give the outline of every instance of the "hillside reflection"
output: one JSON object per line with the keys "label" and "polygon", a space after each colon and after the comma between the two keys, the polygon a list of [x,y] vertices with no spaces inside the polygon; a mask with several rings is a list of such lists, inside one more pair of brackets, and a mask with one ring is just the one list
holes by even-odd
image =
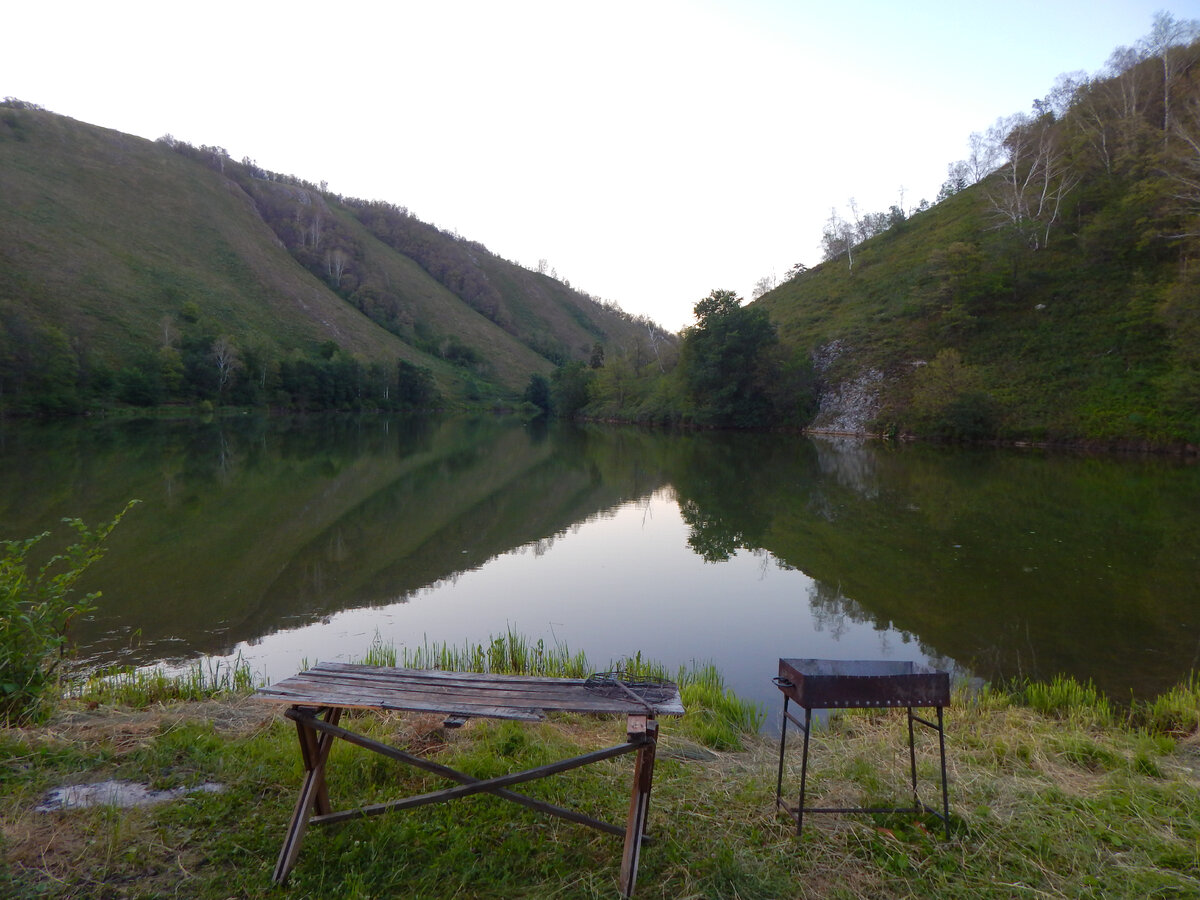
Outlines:
{"label": "hillside reflection", "polygon": [[[828,637],[863,627],[913,640],[927,657],[955,661],[987,678],[1068,674],[1092,680],[1116,698],[1162,691],[1197,666],[1200,643],[1200,544],[1194,524],[1200,501],[1200,469],[1171,460],[1092,458],[1010,451],[899,447],[778,435],[670,434],[623,428],[528,425],[509,417],[446,418],[322,417],[292,420],[247,416],[210,422],[7,423],[0,426],[0,537],[16,539],[54,528],[65,515],[99,522],[136,497],[143,501],[113,535],[109,556],[89,574],[85,588],[104,590],[101,611],[76,631],[86,653],[97,660],[144,662],[203,653],[221,654],[278,630],[321,621],[343,610],[386,607],[485,567],[517,548],[551,559],[563,535],[664,488],[677,505],[695,576],[662,567],[603,582],[611,592],[647,597],[664,630],[705,603],[736,610],[740,597],[717,573],[738,555],[753,554],[766,567],[806,576],[793,603],[812,617],[808,627]],[[597,565],[621,572],[620,558],[583,561],[560,602],[603,609],[610,599],[591,591]],[[494,601],[519,617],[523,591],[497,582]],[[729,639],[753,654],[754,634]],[[722,592],[701,602],[696,591]]]}
{"label": "hillside reflection", "polygon": [[1200,468],[1173,459],[1097,458],[985,449],[901,448],[843,440],[787,441],[761,436],[737,441],[742,453],[723,452],[725,478],[715,480],[699,469],[670,473],[693,530],[689,542],[707,557],[758,547],[814,578],[813,610],[826,628],[838,629],[838,617],[915,634],[930,655],[951,658],[987,678],[1048,677],[1061,672],[1092,680],[1116,698],[1156,693],[1172,685],[1200,664],[1200,539],[1193,524],[1200,499]]}

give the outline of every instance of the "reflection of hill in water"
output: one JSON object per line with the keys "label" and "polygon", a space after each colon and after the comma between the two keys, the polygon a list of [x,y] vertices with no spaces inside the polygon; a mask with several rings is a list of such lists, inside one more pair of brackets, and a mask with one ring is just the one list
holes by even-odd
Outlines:
{"label": "reflection of hill in water", "polygon": [[602,477],[595,455],[606,451],[602,438],[572,442],[562,430],[540,442],[518,427],[403,474],[334,521],[314,542],[299,550],[264,595],[264,623],[276,622],[279,614],[301,610],[323,613],[336,609],[395,602],[424,587],[477,567],[516,547],[553,537],[581,520],[657,488],[662,478],[647,478],[639,468]]}
{"label": "reflection of hill in water", "polygon": [[760,547],[827,586],[822,622],[833,629],[838,602],[852,598],[844,613],[914,634],[928,652],[957,660],[987,677],[1048,677],[1061,672],[1094,679],[1115,698],[1157,692],[1173,684],[1200,663],[1200,542],[1195,527],[1195,510],[1200,507],[1200,468],[1164,459],[1086,458],[1025,452],[904,447],[818,440],[803,444],[764,437],[739,452],[722,452],[723,480],[699,469],[671,475],[682,503],[705,511],[693,524],[693,546]]}
{"label": "reflection of hill in water", "polygon": [[818,627],[835,632],[841,617],[910,633],[930,655],[954,659],[987,677],[1068,673],[1095,681],[1115,698],[1162,691],[1200,663],[1200,538],[1194,525],[1200,502],[1200,468],[1162,459],[1094,459],[1033,453],[812,441],[787,435],[669,434],[622,428],[533,428],[505,418],[429,420],[322,418],[292,422],[246,417],[208,425],[152,422],[0,424],[0,537],[25,537],[50,528],[65,537],[61,516],[105,520],[133,497],[143,500],[114,533],[109,554],[80,587],[105,591],[98,619],[81,624],[80,639],[112,657],[137,640],[131,659],[226,650],[237,642],[353,607],[393,602],[520,546],[547,540],[589,517],[670,483],[691,531],[689,546],[705,560],[724,560],[740,548],[761,549],[819,582],[808,602]]}
{"label": "reflection of hill in water", "polygon": [[[592,514],[657,488],[662,478],[643,467],[643,454],[621,452],[628,435],[526,427],[512,419],[452,420],[444,423],[367,418],[358,422],[325,418],[290,429],[275,421],[237,420],[209,426],[130,423],[114,428],[17,429],[3,447],[6,474],[34,467],[28,479],[3,478],[0,489],[5,534],[26,535],[51,527],[65,514],[93,522],[108,516],[132,496],[144,500],[113,535],[108,556],[88,576],[88,587],[105,593],[97,619],[78,630],[81,642],[107,655],[135,642],[130,659],[153,659],[172,652],[219,652],[287,624],[300,624],[349,607],[392,602],[427,584],[456,575],[514,547],[549,537]],[[118,622],[138,622],[138,634],[103,634]]]}

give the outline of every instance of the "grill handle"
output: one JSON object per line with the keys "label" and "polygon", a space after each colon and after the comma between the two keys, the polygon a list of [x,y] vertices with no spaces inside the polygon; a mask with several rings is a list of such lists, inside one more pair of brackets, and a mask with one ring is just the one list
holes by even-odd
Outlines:
{"label": "grill handle", "polygon": [[776,676],[771,679],[776,686],[782,689],[795,687],[794,683],[791,680],[781,676]]}

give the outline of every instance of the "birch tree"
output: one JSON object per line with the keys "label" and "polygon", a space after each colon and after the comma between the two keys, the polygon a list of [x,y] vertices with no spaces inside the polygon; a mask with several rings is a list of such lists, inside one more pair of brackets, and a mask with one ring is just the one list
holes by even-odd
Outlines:
{"label": "birch tree", "polygon": [[752,292],[752,299],[756,300],[775,288],[777,284],[777,280],[774,274],[770,274],[759,278],[755,283]]}
{"label": "birch tree", "polygon": [[219,392],[223,396],[233,374],[240,365],[240,360],[234,343],[231,337],[223,335],[214,342],[212,348],[212,357],[217,370]]}
{"label": "birch tree", "polygon": [[1159,58],[1162,67],[1163,141],[1165,147],[1170,136],[1172,123],[1171,90],[1181,73],[1196,61],[1196,50],[1183,45],[1190,44],[1200,36],[1200,21],[1187,19],[1177,20],[1170,12],[1160,11],[1154,15],[1151,32],[1141,42],[1146,56]]}
{"label": "birch tree", "polygon": [[993,216],[1002,224],[1014,230],[1032,250],[1047,244],[1052,226],[1058,222],[1063,200],[1078,183],[1078,178],[1067,165],[1060,133],[1047,116],[1035,120],[1023,114],[1018,114],[1005,121],[1012,125],[1003,144],[1007,157],[986,193]]}
{"label": "birch tree", "polygon": [[829,219],[826,224],[822,235],[823,259],[827,261],[832,261],[844,255],[847,257],[849,270],[853,271],[853,250],[855,243],[855,226],[841,217],[835,207]]}
{"label": "birch tree", "polygon": [[1179,237],[1200,237],[1200,97],[1193,99],[1176,120],[1173,131],[1182,152],[1168,174],[1174,185],[1174,195],[1188,216],[1196,218]]}
{"label": "birch tree", "polygon": [[341,247],[326,251],[326,264],[327,274],[331,283],[335,288],[340,286],[347,262],[347,254]]}

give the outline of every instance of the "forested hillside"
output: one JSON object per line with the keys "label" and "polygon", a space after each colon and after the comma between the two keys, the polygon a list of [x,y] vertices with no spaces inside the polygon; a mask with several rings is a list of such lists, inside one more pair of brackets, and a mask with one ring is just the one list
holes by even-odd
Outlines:
{"label": "forested hillside", "polygon": [[71,413],[112,404],[211,403],[317,408],[427,407],[447,402],[513,402],[534,374],[663,332],[552,278],[495,257],[482,246],[422,222],[395,205],[339,197],[301,179],[267,171],[248,159],[236,163],[220,147],[194,147],[167,137],[151,142],[56,115],[12,98],[0,107],[0,411]]}
{"label": "forested hillside", "polygon": [[1195,25],[1160,15],[1151,34],[1134,48],[1119,48],[1102,74],[1065,74],[1029,113],[1001,118],[987,133],[970,136],[971,157],[951,165],[939,202],[927,209],[901,216],[832,215],[825,232],[826,260],[811,270],[796,269],[791,279],[755,303],[768,312],[783,344],[810,353],[823,388],[816,428],[903,432],[948,437],[1156,443],[1200,442],[1200,48]]}
{"label": "forested hillside", "polygon": [[1200,24],[1158,14],[1151,34],[1132,48],[1118,48],[1104,73],[1063,75],[1029,112],[1001,118],[985,133],[969,137],[970,157],[948,165],[948,178],[935,202],[904,208],[902,199],[885,212],[833,211],[824,231],[824,259],[813,268],[795,265],[784,282],[746,306],[731,292],[719,289],[696,301],[697,324],[684,332],[680,352],[663,374],[637,378],[628,367],[599,369],[588,382],[584,410],[595,415],[733,427],[805,426],[817,430],[979,440],[997,439],[1167,446],[1200,443],[1200,41]]}

